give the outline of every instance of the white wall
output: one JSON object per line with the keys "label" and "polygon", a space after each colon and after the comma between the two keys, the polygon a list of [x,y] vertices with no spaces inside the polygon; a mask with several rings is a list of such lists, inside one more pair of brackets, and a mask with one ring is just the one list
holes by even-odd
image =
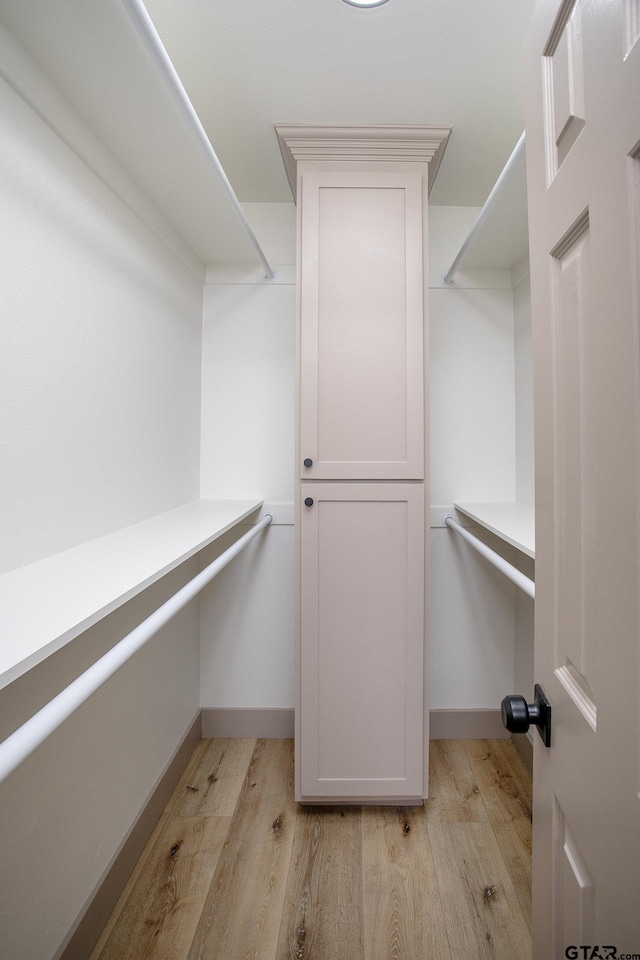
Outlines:
{"label": "white wall", "polygon": [[[0,150],[2,227],[0,345],[0,434],[2,444],[0,480],[0,571],[12,569],[199,496],[201,282],[111,194],[4,82],[0,82]],[[16,960],[52,960],[113,859],[198,711],[198,609],[193,604],[137,655],[0,787],[0,924],[3,956]],[[0,735],[2,739],[157,606],[198,568],[192,560],[0,693]]]}
{"label": "white wall", "polygon": [[295,288],[293,284],[229,283],[206,283],[204,297],[202,353],[202,403],[201,492],[203,497],[233,498],[240,497],[262,497],[271,503],[293,502],[294,417],[295,413]]}
{"label": "white wall", "polygon": [[3,81],[0,86],[3,133],[0,145],[2,226],[4,239],[0,268],[2,311],[0,326],[0,395],[2,459],[0,478],[0,573],[145,518],[198,496],[201,303],[202,283],[130,213]]}
{"label": "white wall", "polygon": [[294,700],[294,531],[293,527],[295,408],[295,206],[291,204],[245,204],[245,211],[277,273],[277,282],[262,283],[255,271],[210,271],[204,294],[202,374],[202,462],[201,489],[203,497],[261,497],[276,512],[276,522],[201,594],[201,706],[206,707],[292,707]]}
{"label": "white wall", "polygon": [[222,572],[203,593],[200,600],[201,626],[201,648],[200,681],[202,707],[292,707],[294,700],[294,644],[295,630],[294,527],[290,525],[272,525]]}
{"label": "white wall", "polygon": [[[432,566],[431,570],[430,705],[432,709],[473,708],[497,708],[503,696],[512,691],[514,670],[515,587],[448,529],[441,526],[442,515],[457,501],[507,501],[515,498],[515,382],[513,300],[508,270],[458,274],[453,288],[441,282],[478,214],[477,208],[431,207],[430,212],[431,440]],[[499,540],[480,534],[495,549],[502,550]]]}
{"label": "white wall", "polygon": [[449,505],[455,501],[505,501],[515,499],[515,433],[513,308],[511,291],[499,289],[432,289],[430,293],[431,352],[431,503]]}
{"label": "white wall", "polygon": [[[431,709],[498,708],[503,697],[513,690],[514,660],[515,589],[509,581],[452,532],[441,528],[433,528],[431,532],[431,590],[430,687],[429,704]],[[499,548],[496,538],[487,538],[493,548]]]}

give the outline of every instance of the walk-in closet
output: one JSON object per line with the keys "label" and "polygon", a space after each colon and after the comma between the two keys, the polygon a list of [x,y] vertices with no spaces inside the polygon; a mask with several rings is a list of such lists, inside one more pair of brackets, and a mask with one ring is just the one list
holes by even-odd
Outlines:
{"label": "walk-in closet", "polygon": [[0,0],[0,679],[0,956],[9,960],[345,960],[557,960],[572,943],[608,943],[640,955],[640,929],[629,899],[638,865],[637,574],[639,393],[637,371],[640,50],[637,12],[624,0],[497,0],[490,4],[413,0],[143,0]]}

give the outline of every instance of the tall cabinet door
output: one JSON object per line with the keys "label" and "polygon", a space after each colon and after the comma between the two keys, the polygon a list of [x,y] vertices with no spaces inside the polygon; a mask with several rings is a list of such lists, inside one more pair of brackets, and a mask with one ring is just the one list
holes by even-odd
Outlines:
{"label": "tall cabinet door", "polygon": [[421,483],[371,483],[305,483],[300,522],[301,643],[299,696],[303,706],[299,716],[297,779],[298,800],[369,801],[421,802],[423,794],[424,724],[423,713],[424,603],[424,489]]}
{"label": "tall cabinet door", "polygon": [[301,257],[300,272],[300,476],[304,479],[419,479],[424,477],[423,320],[424,308],[424,223],[426,177],[423,166],[406,164],[395,172],[371,169],[355,173],[328,171],[303,173],[299,188]]}

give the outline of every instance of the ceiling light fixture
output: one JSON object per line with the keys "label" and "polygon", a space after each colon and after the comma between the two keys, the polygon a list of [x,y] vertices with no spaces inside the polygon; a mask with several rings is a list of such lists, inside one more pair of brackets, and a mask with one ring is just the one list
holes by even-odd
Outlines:
{"label": "ceiling light fixture", "polygon": [[388,0],[342,0],[349,5],[360,8],[369,8],[376,7],[388,2]]}

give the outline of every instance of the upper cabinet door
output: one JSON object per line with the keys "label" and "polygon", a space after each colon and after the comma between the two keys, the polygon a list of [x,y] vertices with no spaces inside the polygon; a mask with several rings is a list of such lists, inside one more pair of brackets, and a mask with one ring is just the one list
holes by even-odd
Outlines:
{"label": "upper cabinet door", "polygon": [[396,172],[368,170],[360,172],[304,172],[299,180],[300,234],[300,321],[299,338],[301,361],[300,432],[300,474],[303,479],[422,479],[424,475],[424,393],[423,389],[425,292],[424,287],[426,192],[426,176],[421,164],[406,164]]}

